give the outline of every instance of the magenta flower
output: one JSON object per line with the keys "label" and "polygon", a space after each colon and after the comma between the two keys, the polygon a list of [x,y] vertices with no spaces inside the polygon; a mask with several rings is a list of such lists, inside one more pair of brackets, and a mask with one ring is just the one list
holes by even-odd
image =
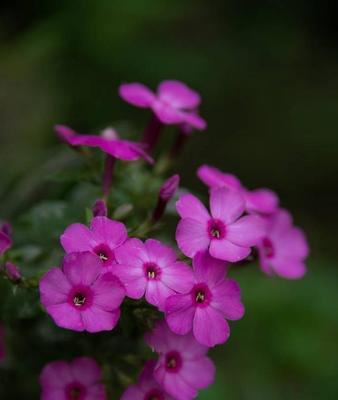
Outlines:
{"label": "magenta flower", "polygon": [[260,217],[253,215],[241,216],[245,210],[245,201],[243,197],[239,192],[222,188],[210,190],[210,214],[201,202],[194,196],[190,194],[183,195],[176,204],[176,208],[181,218],[176,231],[176,238],[178,246],[185,255],[192,258],[199,251],[209,250],[211,256],[225,261],[236,262],[246,258],[250,253],[250,247],[257,244],[259,239],[263,236],[264,226]]}
{"label": "magenta flower", "polygon": [[66,253],[80,252],[89,251],[97,256],[102,262],[103,266],[109,268],[116,263],[115,258],[115,249],[124,243],[128,237],[126,228],[124,224],[120,222],[112,220],[106,217],[102,217],[98,216],[93,218],[89,228],[83,224],[77,223],[68,226],[60,238],[61,243]]}
{"label": "magenta flower", "polygon": [[269,189],[263,188],[253,190],[249,190],[244,187],[236,176],[228,173],[224,173],[216,168],[207,165],[203,165],[198,168],[197,175],[209,188],[218,188],[223,187],[239,191],[244,196],[246,204],[246,209],[249,213],[256,212],[256,213],[269,214],[274,213],[278,208],[279,202],[278,195]]}
{"label": "magenta flower", "polygon": [[164,124],[177,124],[186,123],[197,129],[202,130],[206,129],[206,122],[197,114],[196,109],[201,104],[201,99],[198,93],[191,89],[185,84],[179,81],[173,80],[167,80],[160,83],[157,90],[156,94],[144,85],[139,83],[120,84],[119,91],[120,96],[127,102],[135,106],[143,108],[150,108],[159,120]]}
{"label": "magenta flower", "polygon": [[7,262],[4,267],[4,270],[7,276],[11,281],[16,282],[20,281],[22,276],[21,273],[20,268],[14,264],[10,262]]}
{"label": "magenta flower", "polygon": [[86,357],[78,357],[71,362],[61,361],[55,361],[48,364],[43,368],[40,377],[40,384],[42,389],[41,400],[104,400],[107,398],[105,388],[102,382],[102,374],[101,369],[94,359]]}
{"label": "magenta flower", "polygon": [[4,223],[0,228],[0,256],[6,252],[11,246],[12,245],[11,232],[11,227],[8,223]]}
{"label": "magenta flower", "polygon": [[158,241],[153,239],[146,240],[145,243],[138,239],[133,238],[126,241],[126,243],[115,250],[115,254],[118,264],[114,266],[113,272],[121,281],[124,285],[128,296],[134,299],[140,299],[144,294],[147,301],[151,304],[157,306],[160,310],[164,309],[165,300],[171,295],[177,293],[188,293],[193,282],[192,270],[185,263],[178,261],[174,250]]}
{"label": "magenta flower", "polygon": [[192,334],[182,335],[177,335],[170,331],[166,323],[162,320],[156,326],[152,332],[146,334],[146,340],[149,346],[153,348],[159,354],[159,358],[154,370],[154,377],[167,393],[178,400],[191,400],[196,398],[199,389],[205,388],[213,383],[215,374],[215,368],[213,363],[206,355],[208,351],[208,347],[199,344],[194,338]]}
{"label": "magenta flower", "polygon": [[97,135],[79,134],[67,126],[61,125],[56,125],[55,130],[60,139],[72,146],[98,147],[105,153],[117,159],[128,161],[133,161],[142,158],[151,163],[154,161],[151,158],[144,150],[142,146],[138,143],[120,139],[111,134],[111,130],[105,130],[101,136]]}
{"label": "magenta flower", "polygon": [[123,300],[125,295],[125,291],[120,281],[109,272],[102,274],[102,264],[97,257],[88,252],[81,253],[73,253],[66,256],[63,262],[62,269],[58,268],[53,268],[44,275],[40,281],[40,299],[42,304],[48,313],[59,327],[65,328],[77,331],[97,332],[111,330],[116,326],[120,316],[120,312],[119,307]]}
{"label": "magenta flower", "polygon": [[138,383],[130,386],[127,389],[123,394],[120,400],[175,400],[166,393],[162,387],[158,384],[153,375],[156,362],[155,360],[149,360],[146,364],[143,370],[140,375]]}
{"label": "magenta flower", "polygon": [[213,258],[206,252],[200,252],[193,258],[193,264],[195,282],[189,294],[179,294],[171,296],[167,299],[165,308],[166,314],[166,320],[171,330],[176,333],[182,335],[186,334],[192,330],[197,341],[205,346],[212,347],[217,344],[224,343],[228,338],[230,334],[230,329],[226,319],[233,320],[239,320],[244,314],[244,308],[240,299],[240,289],[238,285],[234,280],[225,278],[226,266],[225,262]]}
{"label": "magenta flower", "polygon": [[293,225],[291,215],[285,210],[281,209],[274,215],[265,218],[267,225],[267,231],[266,236],[262,238],[258,245],[260,265],[263,271],[269,275],[275,274],[288,279],[300,279],[306,272],[305,258],[309,255],[309,249],[307,241],[303,231],[299,228]]}
{"label": "magenta flower", "polygon": [[0,363],[4,361],[6,357],[6,353],[5,336],[5,331],[4,327],[0,324]]}

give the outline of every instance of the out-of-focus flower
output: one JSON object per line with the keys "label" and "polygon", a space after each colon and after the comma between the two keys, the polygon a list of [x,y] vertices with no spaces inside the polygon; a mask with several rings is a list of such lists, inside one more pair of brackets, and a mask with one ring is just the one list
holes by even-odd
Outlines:
{"label": "out-of-focus flower", "polygon": [[228,338],[230,334],[230,329],[226,319],[233,320],[238,320],[244,315],[244,308],[240,299],[240,289],[238,284],[234,280],[225,278],[226,267],[226,263],[211,257],[207,252],[201,252],[196,254],[193,260],[193,265],[195,282],[189,294],[179,294],[171,296],[167,299],[165,308],[166,312],[166,320],[171,330],[178,334],[186,334],[192,330],[195,338],[200,343],[209,347],[225,342]]}
{"label": "out-of-focus flower", "polygon": [[64,258],[62,269],[58,268],[53,268],[44,275],[40,281],[40,299],[42,304],[48,313],[59,327],[65,328],[77,331],[97,332],[102,331],[112,330],[118,322],[120,315],[119,307],[122,302],[125,295],[125,289],[119,280],[109,272],[102,274],[102,264],[98,258],[89,252],[71,253]]}
{"label": "out-of-focus flower", "polygon": [[1,225],[0,230],[0,256],[6,252],[11,246],[12,245],[11,232],[12,231],[11,226],[9,223],[5,223]]}
{"label": "out-of-focus flower", "polygon": [[21,277],[21,272],[18,266],[10,262],[7,262],[4,267],[4,270],[7,276],[11,281],[15,282],[20,281]]}
{"label": "out-of-focus flower", "polygon": [[115,249],[124,243],[128,237],[127,230],[124,224],[120,222],[112,220],[106,217],[97,216],[93,218],[89,227],[79,223],[75,223],[67,227],[60,239],[62,245],[66,253],[80,252],[89,251],[96,255],[101,261],[103,266],[109,268],[115,263]]}
{"label": "out-of-focus flower", "polygon": [[102,374],[101,369],[94,359],[86,357],[79,357],[70,362],[62,361],[54,361],[46,365],[43,369],[40,376],[40,383],[42,391],[41,396],[41,400],[107,400],[105,386],[101,383],[102,379]]}
{"label": "out-of-focus flower", "polygon": [[3,326],[3,325],[0,324],[0,363],[4,361],[6,357],[6,353],[5,336],[5,330]]}
{"label": "out-of-focus flower", "polygon": [[264,218],[266,222],[266,236],[261,239],[258,245],[260,265],[263,271],[269,275],[275,274],[288,279],[297,279],[302,277],[306,272],[305,260],[309,253],[309,247],[304,232],[299,228],[294,226],[292,220],[290,213],[285,210],[281,209],[274,215]]}
{"label": "out-of-focus flower", "polygon": [[241,216],[245,210],[245,201],[240,192],[222,188],[217,189],[212,189],[210,193],[210,214],[201,202],[194,196],[190,194],[183,195],[176,204],[176,208],[181,218],[176,231],[176,239],[179,247],[184,254],[189,257],[193,257],[198,251],[208,250],[211,256],[223,260],[233,262],[237,262],[245,258],[250,254],[252,246],[256,245],[264,233],[264,224],[259,216],[253,215]]}
{"label": "out-of-focus flower", "polygon": [[104,200],[100,199],[97,199],[92,209],[93,217],[101,216],[99,217],[107,217],[107,206]]}
{"label": "out-of-focus flower", "polygon": [[173,175],[164,182],[160,189],[159,194],[158,201],[155,209],[153,215],[153,220],[156,221],[160,220],[164,213],[167,205],[168,203],[172,198],[174,196],[179,185],[180,179],[179,175]]}
{"label": "out-of-focus flower", "polygon": [[145,295],[146,300],[151,304],[157,306],[160,310],[164,309],[165,300],[171,295],[177,293],[188,293],[193,282],[193,276],[191,268],[184,263],[177,260],[177,256],[174,250],[157,240],[149,239],[144,243],[138,239],[134,238],[124,242],[126,243],[115,250],[116,261],[119,263],[114,266],[113,272],[121,281],[125,285],[126,291],[128,296],[134,299],[138,299]]}
{"label": "out-of-focus flower", "polygon": [[171,332],[166,323],[162,321],[155,326],[154,330],[146,335],[146,342],[160,355],[154,370],[154,376],[157,381],[165,390],[169,394],[177,400],[193,400],[197,395],[199,390],[207,387],[213,383],[215,374],[215,367],[211,360],[206,355],[209,348],[198,343],[195,339],[192,334],[182,335],[178,335]]}
{"label": "out-of-focus flower", "polygon": [[128,161],[133,161],[142,158],[151,163],[153,162],[152,158],[145,152],[141,144],[132,141],[122,140],[115,136],[111,135],[111,131],[104,131],[101,136],[97,135],[79,134],[67,126],[61,125],[56,125],[55,130],[60,139],[72,146],[76,146],[97,147],[107,154],[108,154],[117,159]]}
{"label": "out-of-focus flower", "polygon": [[120,85],[119,90],[120,96],[127,102],[135,106],[143,108],[150,108],[159,120],[164,124],[179,124],[186,123],[197,129],[202,130],[206,128],[206,122],[197,114],[196,109],[201,103],[200,95],[182,82],[174,80],[165,80],[158,86],[156,94],[144,85],[139,83],[128,83]]}
{"label": "out-of-focus flower", "polygon": [[131,385],[127,389],[123,394],[120,400],[175,400],[167,394],[154,378],[153,374],[154,372],[154,368],[156,364],[156,360],[152,360],[147,362],[142,372],[141,373],[137,384]]}
{"label": "out-of-focus flower", "polygon": [[217,188],[224,187],[230,189],[239,191],[244,196],[246,205],[245,206],[247,211],[251,213],[256,212],[256,213],[269,214],[273,213],[278,209],[279,199],[275,192],[269,189],[261,188],[253,190],[249,190],[244,187],[236,176],[228,173],[224,173],[217,168],[206,165],[203,165],[198,168],[197,173],[198,177],[210,188]]}

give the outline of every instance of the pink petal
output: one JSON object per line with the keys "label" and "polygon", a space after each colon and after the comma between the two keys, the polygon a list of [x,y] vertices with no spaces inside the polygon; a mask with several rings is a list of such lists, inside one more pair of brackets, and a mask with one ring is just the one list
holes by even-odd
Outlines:
{"label": "pink petal", "polygon": [[210,288],[218,284],[219,282],[224,280],[228,267],[227,263],[221,260],[215,258],[210,255],[208,251],[199,252],[194,256],[193,261],[193,268],[195,273],[196,281],[199,282],[203,282],[207,283]]}
{"label": "pink petal", "polygon": [[99,216],[92,219],[90,228],[92,232],[94,238],[97,243],[107,243],[111,249],[113,249],[123,244],[126,240],[128,236],[126,228],[124,224],[120,222],[112,220],[103,216]]}
{"label": "pink petal", "polygon": [[74,307],[67,303],[62,303],[60,304],[50,305],[46,307],[47,311],[53,319],[56,325],[62,328],[70,329],[76,331],[84,331],[84,326],[82,321],[80,312],[74,308]]}
{"label": "pink petal", "polygon": [[231,174],[222,172],[218,169],[214,167],[206,165],[203,165],[198,168],[197,173],[198,177],[203,183],[211,188],[219,188],[224,187],[230,189],[235,189],[240,190],[242,187],[241,183],[236,176]]}
{"label": "pink petal", "polygon": [[99,258],[93,254],[89,252],[84,252],[80,253],[73,253],[67,254],[64,258],[62,266],[63,271],[65,275],[71,284],[76,285],[80,284],[85,285],[90,285],[96,280],[97,276],[101,273],[102,269],[102,264]]}
{"label": "pink petal", "polygon": [[53,268],[46,273],[44,275],[40,280],[39,286],[40,296],[41,303],[46,307],[53,304],[57,304],[66,302],[68,294],[72,287],[67,279],[61,269],[57,268]]}
{"label": "pink petal", "polygon": [[145,297],[148,303],[153,305],[159,308],[160,311],[163,311],[165,307],[165,302],[167,298],[175,293],[175,292],[166,286],[160,281],[148,281],[145,293]]}
{"label": "pink petal", "polygon": [[182,377],[189,385],[198,389],[202,389],[207,387],[214,383],[215,375],[215,366],[211,360],[206,357],[204,357],[198,360],[189,361],[185,361],[181,373]]}
{"label": "pink petal", "polygon": [[234,222],[244,212],[245,206],[245,201],[242,195],[238,191],[230,190],[223,188],[217,188],[211,190],[210,195],[210,204],[211,214],[214,219],[219,219],[227,224]]}
{"label": "pink petal", "polygon": [[169,103],[172,107],[182,109],[193,109],[198,107],[201,101],[200,95],[185,84],[179,81],[175,80],[166,80],[161,83],[158,88],[157,93],[160,100],[166,103]]}
{"label": "pink petal", "polygon": [[119,400],[144,400],[145,393],[142,391],[141,391],[137,385],[130,385],[122,395],[121,399]]}
{"label": "pink petal", "polygon": [[170,265],[169,267],[162,269],[161,274],[161,281],[167,286],[173,290],[179,293],[186,293],[190,291],[194,283],[194,279],[193,275],[192,270],[187,264],[178,261]]}
{"label": "pink petal", "polygon": [[176,207],[177,211],[181,218],[188,218],[202,222],[206,222],[211,218],[209,213],[201,201],[197,197],[190,194],[186,194],[182,196],[176,203]]}
{"label": "pink petal", "polygon": [[241,246],[250,247],[256,245],[262,238],[265,234],[266,228],[266,224],[264,220],[260,217],[255,215],[249,215],[243,217],[239,219],[235,222],[227,226],[226,237],[229,241],[237,245]]}
{"label": "pink petal", "polygon": [[0,231],[0,255],[1,255],[10,248],[12,244],[12,240],[11,239],[8,235],[3,232]]}
{"label": "pink petal", "polygon": [[188,257],[192,257],[199,251],[207,250],[210,242],[207,231],[205,223],[194,220],[189,218],[181,219],[177,227],[176,234],[176,239],[178,246],[183,253]]}
{"label": "pink petal", "polygon": [[305,274],[307,269],[305,263],[299,260],[295,259],[279,259],[273,261],[273,268],[275,273],[280,276],[287,279],[298,279],[302,278]]}
{"label": "pink petal", "polygon": [[193,324],[193,320],[195,313],[195,307],[193,306],[192,299],[190,294],[186,295],[174,295],[167,298],[165,305],[166,321],[170,329],[175,333],[180,335],[184,335],[191,331]]}
{"label": "pink petal", "polygon": [[89,332],[93,333],[103,331],[109,331],[113,329],[116,325],[120,317],[120,310],[118,309],[112,312],[105,311],[98,307],[93,306],[81,312],[81,315],[83,323],[84,329]]}
{"label": "pink petal", "polygon": [[244,247],[238,246],[225,239],[226,240],[215,240],[211,241],[209,251],[211,256],[219,259],[231,262],[237,262],[246,258],[250,254],[251,250],[249,247]]}
{"label": "pink petal", "polygon": [[160,121],[164,124],[179,124],[184,122],[185,121],[185,117],[184,112],[178,110],[174,108],[169,104],[159,101],[155,101],[152,105],[152,109],[155,114]]}
{"label": "pink petal", "polygon": [[115,309],[119,307],[123,300],[125,295],[125,291],[124,287],[118,278],[114,276],[110,273],[105,273],[98,278],[93,285],[92,288],[94,291],[94,304],[100,308],[106,311],[110,311]]}
{"label": "pink petal", "polygon": [[119,93],[120,97],[127,102],[133,105],[138,107],[145,108],[150,107],[155,100],[155,94],[144,85],[139,83],[130,83],[126,84],[121,84],[119,88]]}
{"label": "pink petal", "polygon": [[89,388],[87,388],[87,393],[86,400],[106,400],[107,398],[105,387],[103,384],[97,384],[93,386],[92,386]]}
{"label": "pink petal", "polygon": [[64,249],[67,253],[76,252],[90,251],[95,245],[95,241],[90,230],[84,225],[79,223],[75,223],[67,227],[63,234],[61,236],[61,244]]}
{"label": "pink petal", "polygon": [[270,222],[270,226],[269,228],[270,234],[273,238],[278,239],[291,229],[292,225],[292,216],[287,210],[281,209],[278,212],[269,218]]}
{"label": "pink petal", "polygon": [[240,295],[240,288],[236,281],[230,279],[226,279],[225,281],[214,287],[212,291],[213,297],[211,302],[211,306],[222,312],[222,313],[226,319],[237,320],[243,317],[244,313],[244,307],[241,302]]}
{"label": "pink petal", "polygon": [[114,254],[115,252],[115,257],[118,263],[127,265],[131,265],[136,267],[142,267],[145,262],[149,261],[148,254],[142,241],[136,238],[132,238],[127,240],[123,245],[115,249]]}
{"label": "pink petal", "polygon": [[258,189],[250,191],[247,191],[246,196],[246,207],[248,211],[258,212],[268,214],[274,213],[277,209],[279,204],[279,199],[275,192],[271,191],[272,190],[261,188],[263,189]]}
{"label": "pink petal", "polygon": [[205,120],[200,116],[194,112],[188,113],[189,112],[185,112],[184,115],[184,121],[191,126],[199,130],[204,130],[207,128],[207,124]]}
{"label": "pink petal", "polygon": [[165,245],[159,241],[152,239],[148,239],[145,243],[145,247],[148,254],[148,260],[153,262],[157,264],[162,268],[164,268],[170,265],[176,261],[177,256],[175,251],[169,246]]}
{"label": "pink petal", "polygon": [[123,284],[125,288],[128,297],[135,299],[140,299],[144,295],[147,282],[144,274],[143,267],[139,268],[138,266],[119,264],[115,264],[112,269],[112,273],[118,277]]}
{"label": "pink petal", "polygon": [[303,259],[307,257],[309,253],[309,248],[304,232],[300,228],[294,227],[287,232],[277,240],[279,241],[275,244],[278,246],[278,252],[282,252],[283,254],[288,255],[293,258],[299,258]]}
{"label": "pink petal", "polygon": [[46,389],[46,390],[43,388],[41,396],[41,400],[65,400],[64,394],[65,396],[65,392],[64,388],[60,389]]}
{"label": "pink petal", "polygon": [[230,335],[230,329],[228,324],[220,312],[215,309],[211,307],[197,307],[193,323],[193,329],[194,335],[198,342],[206,346],[211,347],[223,343],[227,340]]}
{"label": "pink petal", "polygon": [[83,383],[86,386],[92,385],[101,379],[101,369],[97,363],[92,358],[86,357],[79,357],[72,361],[71,364],[72,374],[76,381]]}
{"label": "pink petal", "polygon": [[40,376],[40,383],[43,388],[47,391],[54,389],[63,389],[68,383],[72,382],[73,378],[71,371],[70,366],[66,361],[55,361],[46,365],[43,369]]}

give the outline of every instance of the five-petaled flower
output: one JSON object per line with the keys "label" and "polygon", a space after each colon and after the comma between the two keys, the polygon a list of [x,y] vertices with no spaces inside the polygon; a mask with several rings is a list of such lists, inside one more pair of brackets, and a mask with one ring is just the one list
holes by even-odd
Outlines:
{"label": "five-petaled flower", "polygon": [[154,369],[154,376],[157,381],[164,389],[169,394],[177,400],[193,400],[197,395],[199,390],[207,387],[213,383],[215,374],[215,368],[213,363],[206,355],[208,351],[208,347],[202,345],[196,341],[192,334],[182,335],[178,335],[172,332],[164,321],[160,321],[150,333],[147,333],[145,338],[148,345],[152,348],[159,354],[159,358]]}
{"label": "five-petaled flower", "polygon": [[105,386],[101,383],[102,379],[102,374],[101,369],[94,359],[87,357],[79,357],[70,362],[62,361],[54,361],[46,365],[43,369],[40,376],[40,384],[42,389],[41,400],[107,400]]}
{"label": "five-petaled flower", "polygon": [[307,241],[303,231],[299,228],[293,225],[290,213],[282,209],[274,215],[265,218],[267,226],[266,235],[261,240],[258,245],[260,265],[263,271],[269,275],[275,274],[288,279],[300,279],[306,272],[305,258],[308,256],[309,250]]}
{"label": "five-petaled flower", "polygon": [[58,326],[64,328],[79,331],[97,332],[111,330],[116,326],[120,316],[120,312],[119,307],[123,300],[125,295],[125,289],[119,280],[109,272],[102,273],[102,264],[98,258],[89,252],[83,252],[81,253],[73,253],[66,255],[61,268],[53,268],[46,273],[40,281],[40,299],[42,304]]}
{"label": "five-petaled flower", "polygon": [[193,281],[193,276],[191,268],[181,261],[177,261],[177,255],[173,249],[157,240],[151,239],[146,240],[145,243],[138,239],[133,238],[126,241],[125,244],[115,250],[116,259],[118,264],[114,266],[113,272],[121,281],[124,285],[128,296],[134,299],[138,299],[145,295],[146,300],[151,304],[157,306],[160,310],[164,310],[165,300],[171,295],[177,293],[186,293],[189,291]]}
{"label": "five-petaled flower", "polygon": [[179,247],[184,254],[189,257],[193,257],[198,251],[208,250],[211,256],[223,260],[233,262],[237,262],[247,257],[250,253],[252,246],[256,245],[264,233],[264,229],[265,225],[259,216],[253,215],[248,215],[241,217],[245,210],[245,201],[242,195],[237,191],[230,190],[223,188],[212,189],[210,193],[210,206],[211,212],[209,213],[203,204],[194,196],[190,194],[183,195],[176,204],[176,208],[181,218],[176,231],[176,239]]}

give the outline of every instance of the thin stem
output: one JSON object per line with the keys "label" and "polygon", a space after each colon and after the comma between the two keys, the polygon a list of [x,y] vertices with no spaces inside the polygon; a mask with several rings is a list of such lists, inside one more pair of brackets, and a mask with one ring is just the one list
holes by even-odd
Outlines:
{"label": "thin stem", "polygon": [[104,166],[103,179],[103,184],[102,188],[103,192],[103,197],[105,201],[107,201],[109,194],[112,182],[113,177],[113,173],[115,162],[115,158],[112,156],[107,154],[106,157]]}
{"label": "thin stem", "polygon": [[159,120],[155,114],[153,114],[144,132],[143,140],[142,141],[146,148],[149,153],[154,149],[158,141],[160,136],[161,130],[163,126],[162,122]]}
{"label": "thin stem", "polygon": [[180,128],[179,127],[178,133],[176,137],[176,139],[169,153],[169,158],[173,160],[179,156],[182,152],[183,149],[187,141],[189,136],[183,133],[182,132]]}

